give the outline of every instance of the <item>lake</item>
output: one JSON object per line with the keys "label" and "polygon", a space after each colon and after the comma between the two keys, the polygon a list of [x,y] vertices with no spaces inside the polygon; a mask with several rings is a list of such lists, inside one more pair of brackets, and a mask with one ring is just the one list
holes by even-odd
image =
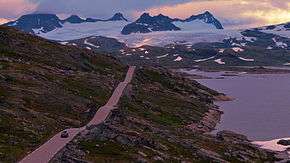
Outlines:
{"label": "lake", "polygon": [[235,101],[225,102],[220,102],[216,103],[224,113],[221,121],[217,127],[217,131],[226,130],[230,130],[247,136],[250,140],[261,141],[269,140],[286,137],[290,137],[290,74],[249,74],[241,73],[237,76],[222,76],[223,72],[203,72],[195,70],[187,71],[190,74],[196,74],[215,78],[213,79],[203,79],[197,80],[202,84],[206,85],[208,87],[226,94],[231,97],[235,97]]}

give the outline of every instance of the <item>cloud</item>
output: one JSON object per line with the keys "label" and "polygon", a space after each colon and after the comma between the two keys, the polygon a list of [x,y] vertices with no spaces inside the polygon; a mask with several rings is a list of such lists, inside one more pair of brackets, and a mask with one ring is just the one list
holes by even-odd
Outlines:
{"label": "cloud", "polygon": [[0,18],[0,24],[3,24],[9,22],[9,20],[4,18]]}
{"label": "cloud", "polygon": [[175,17],[180,17],[182,18],[187,17],[193,14],[197,14],[208,10],[214,14],[224,25],[230,28],[245,27],[252,27],[264,25],[269,24],[283,23],[284,22],[290,21],[290,2],[285,0],[201,0],[197,1],[193,0],[190,2],[182,3],[174,5],[169,6],[165,5],[161,7],[153,7],[147,10],[153,14],[157,14],[161,13]]}
{"label": "cloud", "polygon": [[37,4],[31,2],[26,0],[0,0],[0,17],[2,20],[7,19],[13,19],[25,13],[31,12],[35,10],[37,5]]}
{"label": "cloud", "polygon": [[136,11],[142,11],[149,8],[156,6],[167,5],[172,5],[187,2],[191,0],[169,0],[171,1],[163,0],[59,0],[55,1],[53,0],[33,0],[38,3],[37,11],[42,12],[50,13],[65,14],[76,14],[81,15],[87,17],[91,16],[94,17],[110,17],[114,13],[118,12],[122,12],[129,15]]}
{"label": "cloud", "polygon": [[174,17],[178,17],[182,18],[208,10],[214,14],[225,26],[230,28],[235,27],[251,27],[285,22],[290,21],[290,2],[286,0],[169,0],[92,0],[0,0],[0,16],[1,22],[16,18],[24,14],[30,13],[35,11],[45,13],[54,13],[65,17],[71,14],[77,14],[84,17],[106,18],[111,17],[113,13],[122,12],[128,17],[132,19],[135,18],[145,11],[154,14],[162,13]]}

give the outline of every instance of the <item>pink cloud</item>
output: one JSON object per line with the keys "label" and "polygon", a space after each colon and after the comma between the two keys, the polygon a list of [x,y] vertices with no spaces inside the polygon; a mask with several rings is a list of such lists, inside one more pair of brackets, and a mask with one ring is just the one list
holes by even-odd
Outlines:
{"label": "pink cloud", "polygon": [[25,14],[33,11],[36,9],[37,5],[36,3],[33,3],[26,0],[0,0],[0,18],[5,19],[10,19],[21,16],[23,14]]}
{"label": "pink cloud", "polygon": [[[168,15],[172,17],[177,17],[184,18],[189,16],[195,14],[201,13],[207,10],[211,12],[224,24],[234,27],[242,28],[245,27],[253,27],[265,25],[270,24],[282,23],[290,21],[290,2],[285,0],[221,0],[217,1],[207,0],[193,0],[190,2],[182,3],[175,5],[158,7],[154,7],[146,10],[154,15],[161,13]],[[139,15],[140,13],[135,14]]]}
{"label": "pink cloud", "polygon": [[0,25],[8,22],[9,20],[8,19],[0,18]]}

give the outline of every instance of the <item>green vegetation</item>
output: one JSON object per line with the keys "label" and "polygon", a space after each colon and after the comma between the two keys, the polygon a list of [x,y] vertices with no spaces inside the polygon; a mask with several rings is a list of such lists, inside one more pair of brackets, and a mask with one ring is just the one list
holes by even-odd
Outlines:
{"label": "green vegetation", "polygon": [[0,43],[0,56],[3,57],[12,57],[17,56],[16,52],[7,47],[8,46],[2,45]]}
{"label": "green vegetation", "polygon": [[[119,109],[114,112],[109,120],[104,124],[92,129],[88,137],[84,136],[79,138],[79,143],[74,143],[75,147],[86,153],[85,157],[81,156],[78,157],[77,149],[72,156],[92,162],[128,162],[140,160],[145,160],[149,162],[180,162],[184,161],[193,162],[221,162],[225,161],[234,162],[262,162],[266,160],[274,160],[273,155],[249,145],[245,140],[237,141],[235,136],[223,140],[216,137],[188,129],[186,126],[193,123],[198,123],[204,116],[207,111],[213,106],[212,101],[212,96],[219,94],[195,82],[179,77],[173,75],[163,70],[150,68],[140,68],[136,73],[131,86],[128,88],[126,96],[123,96],[119,104]],[[246,161],[243,161],[244,157]]]}
{"label": "green vegetation", "polygon": [[135,100],[129,100],[124,99],[122,100],[124,107],[134,114],[141,116],[149,120],[159,123],[163,125],[174,126],[182,125],[199,121],[204,114],[208,109],[205,102],[207,99],[203,102],[197,99],[190,98],[190,93],[191,93],[206,97],[201,90],[205,88],[201,87],[199,91],[195,86],[200,86],[199,84],[195,83],[188,84],[184,79],[179,78],[175,78],[168,74],[164,73],[151,69],[143,69],[138,72],[135,80],[134,81],[135,84],[133,88]]}
{"label": "green vegetation", "polygon": [[0,100],[0,162],[17,162],[30,151],[33,150],[56,133],[67,128],[82,126],[90,120],[96,110],[108,100],[114,88],[123,78],[126,71],[126,66],[124,66],[116,60],[101,54],[97,54],[80,49],[76,47],[68,47],[57,44],[38,37],[23,33],[12,28],[0,26],[1,35],[0,38]]}
{"label": "green vegetation", "polygon": [[103,158],[109,159],[111,158],[115,160],[128,160],[126,161],[130,160],[132,153],[134,153],[136,152],[132,147],[113,142],[114,141],[103,141],[93,140],[91,141],[81,141],[79,144],[80,148],[85,151],[89,151],[89,155],[87,157],[89,160],[94,161],[104,161]]}

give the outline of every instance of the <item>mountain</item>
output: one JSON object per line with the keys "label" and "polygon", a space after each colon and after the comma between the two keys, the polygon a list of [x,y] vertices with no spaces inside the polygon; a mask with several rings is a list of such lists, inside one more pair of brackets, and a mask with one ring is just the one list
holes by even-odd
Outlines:
{"label": "mountain", "polygon": [[254,29],[262,32],[275,34],[279,35],[283,37],[287,37],[290,38],[290,22],[286,22],[288,23],[284,23],[275,25],[271,25],[258,28],[256,28]]}
{"label": "mountain", "polygon": [[104,21],[128,21],[123,15],[122,13],[116,13],[114,16]]}
{"label": "mountain", "polygon": [[[160,47],[145,45],[131,48],[119,42],[115,39],[111,39],[102,37],[92,37],[81,39],[68,41],[69,43],[98,52],[100,51],[105,52],[117,58],[124,63],[129,65],[156,66],[160,66],[174,68],[194,67],[198,66],[217,67],[248,66],[283,66],[290,65],[290,39],[285,37],[269,33],[265,33],[257,30],[247,30],[240,32],[241,36],[237,37],[227,38],[220,42],[201,42],[197,43],[183,42],[177,42]],[[166,39],[166,35],[160,35],[161,39]]]}
{"label": "mountain", "polygon": [[116,13],[114,16],[108,19],[99,19],[89,18],[83,19],[77,15],[72,15],[69,17],[63,20],[59,19],[55,14],[30,14],[21,16],[18,20],[9,22],[3,25],[8,26],[14,27],[23,31],[34,34],[40,34],[47,33],[59,28],[63,28],[64,27],[66,23],[73,24],[91,23],[100,22],[109,22],[128,21],[123,15],[122,13]]}
{"label": "mountain", "polygon": [[200,20],[208,24],[211,24],[215,26],[217,30],[218,29],[224,29],[221,23],[208,11],[204,12],[203,14],[195,15],[192,16],[184,20],[180,20],[183,22],[191,22],[196,20]]}
{"label": "mountain", "polygon": [[290,22],[288,22],[286,23],[274,25],[271,25],[258,28],[254,28],[257,30],[269,30],[284,31],[289,31],[290,29]]}
{"label": "mountain", "polygon": [[111,17],[112,18],[106,19],[100,19],[88,18],[84,21],[89,22],[98,22],[102,21],[100,22],[116,21],[127,21],[125,22],[129,21],[124,17],[122,13],[116,13],[116,14]]}
{"label": "mountain", "polygon": [[139,19],[132,23],[125,26],[122,31],[121,33],[125,35],[127,35],[133,33],[148,33],[154,31],[174,31],[179,30],[181,29],[177,27],[172,23],[172,19],[166,16],[160,14],[160,15],[151,17],[148,13],[145,13],[141,15]]}
{"label": "mountain", "polygon": [[10,22],[3,25],[14,27],[23,31],[30,33],[37,33],[37,31],[39,31],[45,33],[53,30],[57,28],[61,28],[62,27],[62,23],[61,21],[56,15],[52,14],[28,14],[30,15],[25,15],[21,16],[18,20]]}
{"label": "mountain", "polygon": [[187,28],[184,25],[188,27],[190,24],[189,30],[197,30],[204,29],[204,26],[208,27],[209,25],[213,26],[208,28],[221,29],[223,29],[223,26],[221,24],[210,12],[207,11],[203,13],[198,15],[194,15],[188,18],[183,20],[177,18],[173,19],[167,16],[165,16],[161,14],[157,16],[151,16],[147,13],[142,14],[139,19],[132,23],[124,27],[121,33],[125,35],[127,35],[133,33],[147,33],[155,31],[173,31],[184,30]]}
{"label": "mountain", "polygon": [[[142,66],[137,69],[130,84],[117,105],[104,124],[93,126],[88,126],[85,131],[77,136],[53,158],[52,162],[119,162],[150,162],[154,160],[164,162],[271,162],[278,161],[272,152],[264,150],[252,145],[245,136],[226,131],[220,132],[215,135],[208,134],[218,122],[222,113],[214,103],[214,100],[225,96],[200,84],[196,81],[188,79],[180,75],[162,68],[151,68]],[[79,48],[74,45],[64,45],[22,32],[10,27],[0,26],[0,134],[0,162],[17,162],[48,140],[58,132],[68,128],[80,127],[89,122],[96,111],[108,101],[114,89],[121,80],[122,82],[128,67],[112,57]]]}
{"label": "mountain", "polygon": [[63,19],[63,23],[69,22],[68,23],[76,24],[85,22],[87,21],[83,19],[76,15],[71,15],[71,16],[64,20]]}

